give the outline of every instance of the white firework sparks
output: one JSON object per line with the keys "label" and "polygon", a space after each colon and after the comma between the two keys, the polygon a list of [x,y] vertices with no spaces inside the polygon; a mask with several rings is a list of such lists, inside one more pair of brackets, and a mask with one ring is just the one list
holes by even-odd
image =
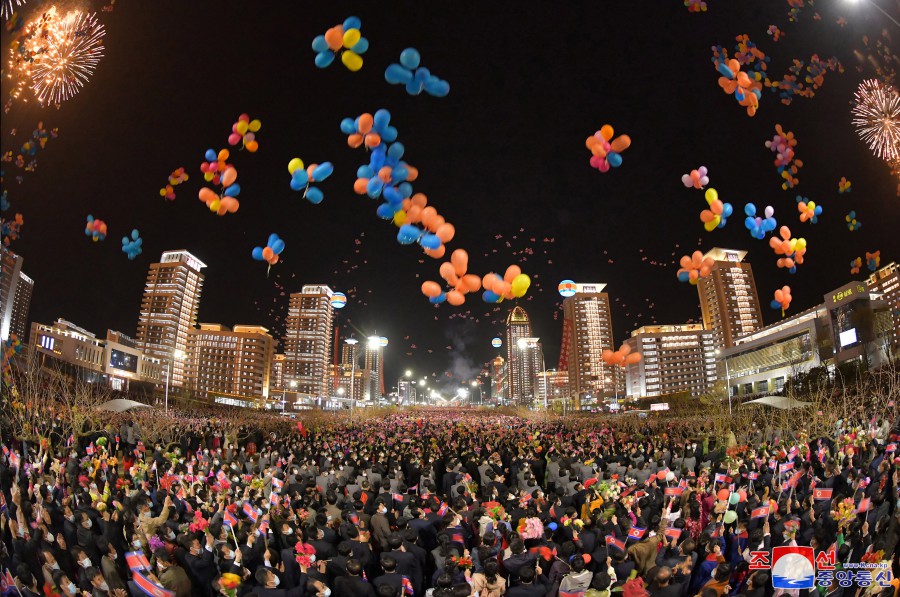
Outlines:
{"label": "white firework sparks", "polygon": [[900,95],[895,88],[876,79],[870,79],[862,82],[854,96],[853,117],[852,121],[860,137],[865,141],[876,156],[888,162],[900,161]]}
{"label": "white firework sparks", "polygon": [[105,28],[98,21],[95,14],[74,11],[67,14],[65,18],[55,21],[51,28],[46,50],[33,65],[31,76],[31,86],[39,102],[44,105],[53,104],[57,105],[71,98],[80,91],[93,73],[103,54],[102,38],[105,34]]}
{"label": "white firework sparks", "polygon": [[0,18],[2,21],[6,21],[15,13],[17,8],[25,4],[26,0],[0,0]]}

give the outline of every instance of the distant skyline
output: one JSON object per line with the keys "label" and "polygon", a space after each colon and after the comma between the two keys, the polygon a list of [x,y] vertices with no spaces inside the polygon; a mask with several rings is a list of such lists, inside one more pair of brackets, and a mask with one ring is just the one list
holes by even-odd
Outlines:
{"label": "distant skyline", "polygon": [[[890,23],[862,4],[809,6],[791,24],[785,2],[712,2],[707,13],[691,14],[681,4],[642,0],[512,14],[505,6],[421,5],[402,2],[386,7],[354,2],[311,9],[304,3],[255,6],[235,1],[182,3],[171,0],[148,6],[117,2],[114,12],[104,14],[106,54],[85,89],[58,110],[17,103],[3,116],[1,151],[16,151],[39,120],[60,134],[38,153],[38,169],[28,174],[5,162],[3,184],[13,211],[25,215],[21,237],[12,244],[35,283],[29,320],[48,323],[61,316],[101,336],[108,327],[135,336],[147,267],[165,250],[185,249],[207,264],[198,322],[263,325],[282,341],[289,294],[318,283],[349,295],[336,321],[342,337],[386,336],[384,381],[389,387],[405,369],[446,380],[445,371],[460,379],[507,348],[492,349],[491,338],[504,335],[510,304],[488,305],[473,293],[463,307],[431,306],[418,289],[424,280],[438,280],[438,262],[396,241],[396,227],[374,215],[378,202],[352,192],[355,173],[367,154],[348,148],[340,119],[387,107],[419,178],[414,184],[457,228],[448,249],[467,249],[472,273],[500,272],[515,262],[534,279],[524,306],[550,369],[556,366],[563,324],[559,281],[606,282],[616,346],[640,325],[701,322],[697,289],[675,279],[681,255],[718,246],[748,251],[766,325],[782,317],[767,306],[775,289],[790,284],[794,298],[789,316],[821,302],[824,293],[868,274],[849,275],[850,260],[879,249],[883,265],[900,258],[895,180],[857,137],[850,122],[849,103],[860,80],[875,75],[868,61],[854,58],[864,34],[874,41]],[[814,98],[798,98],[788,107],[766,88],[755,118],[718,87],[709,47],[721,44],[730,50],[744,32],[770,57],[769,76],[781,77],[795,58],[838,56],[846,72],[829,72]],[[233,155],[242,189],[240,211],[217,218],[197,198],[204,150],[223,148],[232,123],[243,111],[262,121],[258,152]],[[778,223],[810,241],[806,261],[794,276],[779,268],[767,241],[754,240],[743,226],[743,207],[773,205]],[[323,71],[313,66],[312,38],[354,13],[371,45],[361,71],[351,74],[338,63]],[[451,86],[446,98],[412,97],[384,81],[384,70],[406,46],[419,49],[423,62]],[[606,123],[633,139],[620,167],[603,174],[589,166],[584,140]],[[725,228],[705,233],[698,214],[707,206],[702,191],[683,187],[680,177],[703,164],[709,168],[710,184],[735,209]],[[804,162],[797,187],[784,192],[766,143],[778,124],[797,135],[797,157]],[[335,163],[320,205],[312,205],[289,188],[288,160]],[[286,242],[281,261],[270,268],[250,255],[274,231]],[[190,176],[170,203],[157,194],[170,172],[183,165]],[[825,209],[818,224],[799,223],[796,196],[812,198]],[[93,244],[82,232],[88,213],[107,221],[109,238]],[[135,227],[144,239],[143,254],[130,262],[121,251],[121,238]],[[850,233],[843,219],[854,209],[863,228]],[[230,44],[221,37],[241,22],[240,40]],[[765,31],[773,23],[786,32],[776,44]],[[850,194],[837,193],[841,176],[853,181]]]}

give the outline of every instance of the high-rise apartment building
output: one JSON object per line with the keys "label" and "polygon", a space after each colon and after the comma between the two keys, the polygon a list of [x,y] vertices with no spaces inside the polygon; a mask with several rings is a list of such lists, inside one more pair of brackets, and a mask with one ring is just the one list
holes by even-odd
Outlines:
{"label": "high-rise apartment building", "polygon": [[200,328],[188,330],[185,366],[186,386],[193,391],[195,398],[204,401],[241,406],[261,406],[269,395],[271,366],[273,359],[275,341],[266,328],[259,326],[237,325],[232,329],[221,324],[200,324]]}
{"label": "high-rise apartment building", "polygon": [[892,315],[894,328],[892,342],[894,349],[900,348],[900,265],[894,261],[870,275],[866,282],[870,294],[881,295],[881,299],[886,303]]}
{"label": "high-rise apartment building", "polygon": [[522,307],[516,306],[509,313],[507,320],[506,344],[507,350],[508,394],[507,399],[514,404],[531,404],[535,396],[536,365],[537,361],[534,355],[536,342],[530,342],[533,336],[532,327],[527,313]]}
{"label": "high-rise apartment building", "polygon": [[508,402],[509,398],[508,377],[508,369],[504,357],[497,355],[489,364],[490,377],[491,381],[491,398],[495,405],[502,405]]}
{"label": "high-rise apartment building", "polygon": [[21,271],[23,258],[9,250],[4,246],[0,246],[0,341],[6,341],[11,334],[16,334],[17,338],[24,344],[27,340],[27,322],[34,281]]}
{"label": "high-rise apartment building", "polygon": [[700,279],[697,284],[704,327],[713,331],[714,341],[718,349],[734,346],[736,340],[763,327],[761,310],[754,277],[750,264],[742,262],[748,252],[715,247],[703,256],[714,259],[714,265],[709,276]]}
{"label": "high-rise apartment building", "polygon": [[605,399],[613,399],[623,388],[623,376],[620,367],[606,365],[602,359],[602,352],[606,349],[615,350],[609,296],[604,291],[606,283],[583,284],[579,283],[573,296],[564,299],[564,339],[568,337],[568,344],[561,347],[568,367],[568,392],[579,408],[596,404]]}
{"label": "high-rise apartment building", "polygon": [[282,353],[274,353],[271,366],[270,383],[270,390],[276,390],[280,391],[285,389],[284,378],[285,355]]}
{"label": "high-rise apartment building", "polygon": [[379,336],[371,336],[365,341],[364,364],[364,369],[363,376],[365,388],[363,394],[363,400],[377,401],[384,397],[385,393],[384,388],[384,350],[388,343],[387,338]]}
{"label": "high-rise apartment building", "polygon": [[178,387],[184,386],[184,358],[187,353],[188,332],[197,324],[197,315],[204,277],[201,271],[206,265],[186,250],[164,251],[158,263],[150,264],[140,310],[135,343],[146,355],[158,359],[171,369],[171,386]]}
{"label": "high-rise apartment building", "polygon": [[694,396],[702,395],[710,391],[716,380],[716,348],[712,330],[707,330],[700,324],[684,324],[680,325],[657,325],[638,327],[626,341],[632,352],[641,353],[643,358],[637,363],[627,365],[625,369],[626,381],[626,395],[633,398],[661,396],[687,392]]}
{"label": "high-rise apartment building", "polygon": [[560,400],[569,398],[568,389],[568,371],[552,370],[541,371],[537,373],[537,400],[542,403],[546,397],[548,404]]}
{"label": "high-rise apartment building", "polygon": [[296,393],[312,398],[330,397],[332,381],[329,377],[329,366],[331,362],[331,348],[333,317],[333,308],[331,302],[334,293],[327,285],[303,285],[300,293],[292,293],[290,297],[285,336],[283,344],[285,357],[284,378],[286,383],[296,382]]}

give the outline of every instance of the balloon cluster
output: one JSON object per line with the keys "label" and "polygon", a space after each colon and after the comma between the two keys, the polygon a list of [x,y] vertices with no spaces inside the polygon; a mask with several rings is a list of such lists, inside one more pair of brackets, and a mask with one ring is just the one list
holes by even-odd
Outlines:
{"label": "balloon cluster", "polygon": [[694,13],[703,12],[707,12],[707,3],[702,0],[684,0],[684,6],[688,8],[689,12]]}
{"label": "balloon cluster", "polygon": [[784,312],[788,309],[792,300],[791,289],[788,285],[774,291],[774,298],[769,305],[776,310],[780,309],[784,317]]}
{"label": "balloon cluster", "polygon": [[859,256],[850,262],[850,274],[853,275],[859,274],[863,263],[862,259]]}
{"label": "balloon cluster", "polygon": [[767,206],[764,211],[765,218],[757,217],[757,209],[754,203],[747,203],[744,210],[747,217],[745,219],[745,227],[749,230],[752,237],[759,240],[763,240],[767,233],[774,231],[777,225],[776,219],[774,217],[774,208],[771,206]]}
{"label": "balloon cluster", "polygon": [[303,191],[303,196],[310,202],[314,204],[318,204],[322,202],[324,198],[324,193],[317,187],[311,184],[321,182],[328,178],[333,173],[333,166],[331,162],[325,162],[321,164],[312,164],[304,168],[304,164],[301,159],[295,157],[290,160],[288,166],[288,170],[291,175],[290,188],[295,191]]}
{"label": "balloon cluster", "polygon": [[398,133],[397,129],[390,124],[391,113],[383,108],[375,112],[374,118],[370,113],[364,113],[355,119],[346,118],[341,121],[340,127],[342,132],[348,135],[347,145],[354,149],[364,145],[368,148],[378,147],[382,141],[391,143],[396,140]]}
{"label": "balloon cluster", "polygon": [[700,213],[700,219],[704,224],[705,230],[711,231],[717,228],[723,228],[727,222],[727,218],[731,216],[733,212],[733,206],[729,203],[723,203],[718,197],[718,193],[714,188],[710,188],[705,193],[705,199],[710,209],[704,210]]}
{"label": "balloon cluster", "polygon": [[99,219],[95,219],[92,215],[88,215],[86,220],[85,235],[91,237],[94,242],[105,240],[107,232],[107,226],[105,222]]}
{"label": "balloon cluster", "polygon": [[131,231],[130,237],[125,235],[122,239],[122,252],[126,254],[129,260],[133,260],[142,253],[142,248],[143,240],[140,236],[139,232],[136,228]]}
{"label": "balloon cluster", "polygon": [[605,124],[593,135],[587,138],[585,145],[593,153],[589,161],[591,166],[605,173],[612,167],[617,169],[622,163],[621,154],[632,144],[629,135],[620,135],[614,139],[614,130],[611,125]]}
{"label": "balloon cluster", "polygon": [[796,198],[798,203],[797,207],[800,214],[800,221],[805,222],[809,221],[815,225],[818,221],[818,217],[822,212],[822,207],[809,199],[798,194]]}
{"label": "balloon cluster", "polygon": [[432,304],[439,304],[445,301],[452,305],[457,306],[464,304],[466,294],[478,291],[481,287],[482,281],[479,276],[467,273],[468,267],[468,253],[462,249],[455,249],[451,255],[450,261],[442,263],[439,271],[441,276],[449,286],[454,287],[450,291],[444,292],[439,283],[430,281],[423,282],[421,289],[423,294],[428,297]]}
{"label": "balloon cluster", "polygon": [[524,297],[530,287],[531,281],[529,276],[521,272],[521,268],[516,265],[511,265],[506,270],[502,278],[498,274],[490,273],[484,276],[482,286],[484,290],[482,297],[483,301],[487,303],[498,303],[505,299],[509,300]]}
{"label": "balloon cluster", "polygon": [[868,269],[873,272],[877,270],[880,265],[880,250],[876,250],[876,251],[872,253],[866,252],[865,255],[866,264]]}
{"label": "balloon cluster", "polygon": [[783,255],[777,261],[777,267],[789,269],[789,273],[796,273],[796,266],[804,264],[804,257],[807,250],[807,243],[805,238],[792,238],[790,229],[786,226],[782,226],[779,230],[779,237],[773,236],[769,239],[770,246],[777,255]]}
{"label": "balloon cluster", "polygon": [[643,358],[640,353],[631,352],[631,347],[627,344],[623,344],[618,350],[614,351],[610,349],[604,349],[601,354],[602,361],[609,365],[616,365],[624,367],[629,364],[636,364]]}
{"label": "balloon cluster", "polygon": [[[815,97],[815,91],[824,84],[824,76],[827,71],[837,71],[842,73],[844,68],[835,56],[823,61],[815,54],[811,57],[808,65],[803,61],[796,59],[781,80],[766,80],[765,85],[778,93],[782,103],[789,106],[796,96],[808,98]],[[805,65],[805,74],[802,72]]]}
{"label": "balloon cluster", "polygon": [[2,237],[2,242],[4,246],[8,246],[20,236],[21,228],[24,224],[24,219],[22,213],[16,213],[12,219],[0,219],[0,237]]}
{"label": "balloon cluster", "polygon": [[402,210],[402,201],[411,197],[412,193],[412,187],[410,183],[418,178],[418,170],[401,159],[406,149],[402,143],[396,142],[388,146],[382,145],[371,152],[369,164],[361,166],[357,171],[357,179],[354,184],[354,189],[357,194],[365,194],[374,199],[383,198],[387,203],[380,206],[377,212],[382,219],[392,219],[397,212]]}
{"label": "balloon cluster", "polygon": [[361,20],[354,16],[350,16],[342,24],[329,28],[324,35],[317,36],[312,43],[312,50],[316,52],[315,63],[318,68],[323,69],[331,65],[336,55],[340,53],[342,62],[347,69],[353,72],[359,71],[363,64],[362,55],[368,50],[369,44],[368,40],[361,36]]}
{"label": "balloon cluster", "polygon": [[704,257],[700,251],[694,251],[692,255],[685,255],[681,257],[680,262],[681,267],[676,274],[680,282],[690,282],[691,285],[696,285],[699,279],[708,277],[710,274],[715,262],[712,257]]}
{"label": "balloon cluster", "polygon": [[560,295],[567,298],[573,296],[577,293],[577,285],[574,281],[569,279],[565,279],[559,283],[558,287],[558,291]]}
{"label": "balloon cluster", "polygon": [[839,194],[843,194],[848,193],[852,191],[851,186],[852,182],[843,177],[842,176],[838,183],[838,188]]}
{"label": "balloon cluster", "polygon": [[765,146],[777,154],[774,163],[778,172],[783,180],[782,189],[786,190],[795,186],[800,181],[796,176],[797,172],[803,165],[803,161],[795,159],[795,154],[794,149],[797,145],[797,141],[792,132],[785,133],[781,125],[777,123],[775,127],[776,133],[772,139],[765,142]]}
{"label": "balloon cluster", "polygon": [[847,222],[848,228],[851,232],[856,231],[860,229],[862,224],[857,220],[857,216],[854,210],[851,210],[845,217],[845,221]]}
{"label": "balloon cluster", "polygon": [[697,169],[691,171],[690,173],[682,175],[681,181],[686,188],[703,189],[709,182],[708,171],[705,166],[702,166]]}
{"label": "balloon cluster", "polygon": [[427,68],[419,66],[421,59],[419,52],[414,48],[407,48],[400,53],[400,64],[393,63],[388,66],[384,75],[387,82],[394,85],[400,84],[405,85],[407,93],[411,95],[419,95],[423,90],[430,95],[436,97],[445,97],[449,92],[450,88],[449,83],[431,74]]}
{"label": "balloon cluster", "polygon": [[738,104],[747,108],[747,114],[752,117],[757,112],[761,95],[761,84],[751,79],[747,72],[742,72],[740,62],[734,58],[727,61],[719,62],[716,68],[721,75],[718,80],[718,84],[726,93],[734,96]]}
{"label": "balloon cluster", "polygon": [[8,386],[12,385],[11,367],[13,357],[20,354],[23,349],[23,345],[15,333],[11,333],[7,339],[3,343],[2,368],[2,376],[4,383]]}
{"label": "balloon cluster", "polygon": [[255,247],[252,251],[252,257],[254,260],[267,262],[270,266],[276,264],[279,260],[279,256],[283,251],[285,247],[285,242],[275,233],[271,233],[268,238],[266,247]]}
{"label": "balloon cluster", "polygon": [[[442,258],[445,253],[445,244],[451,241],[455,235],[455,228],[453,224],[446,222],[434,207],[427,205],[427,196],[422,193],[416,193],[411,198],[402,200],[401,210],[393,215],[395,225],[399,223],[398,240],[401,244],[411,244],[418,242],[428,256],[437,259]],[[386,219],[388,209],[383,209],[387,204],[383,204],[379,208],[379,216]],[[425,230],[419,228],[414,224],[421,224]]]}
{"label": "balloon cluster", "polygon": [[174,191],[174,187],[188,180],[189,176],[186,172],[184,167],[180,167],[171,173],[168,178],[168,183],[165,187],[160,189],[159,194],[167,200],[171,201],[175,199],[176,196]]}
{"label": "balloon cluster", "polygon": [[244,149],[251,153],[255,153],[258,149],[258,143],[254,135],[260,130],[261,126],[260,120],[256,119],[251,120],[249,116],[245,113],[240,115],[238,120],[232,126],[232,131],[228,137],[228,144],[234,146],[241,142]]}
{"label": "balloon cluster", "polygon": [[240,193],[240,185],[236,183],[237,171],[232,165],[225,163],[229,156],[228,150],[223,149],[217,154],[213,149],[207,149],[205,156],[208,162],[201,165],[201,169],[204,173],[204,178],[222,187],[222,192],[218,193],[207,186],[199,190],[199,199],[206,204],[210,211],[214,212],[221,217],[227,213],[235,213],[239,208],[239,202],[237,198]]}
{"label": "balloon cluster", "polygon": [[778,42],[780,38],[786,35],[780,28],[775,25],[770,25],[767,30],[767,34],[773,37],[773,41]]}

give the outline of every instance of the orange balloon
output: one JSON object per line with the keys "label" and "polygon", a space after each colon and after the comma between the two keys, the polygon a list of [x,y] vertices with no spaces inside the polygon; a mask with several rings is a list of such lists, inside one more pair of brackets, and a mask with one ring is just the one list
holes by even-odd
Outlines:
{"label": "orange balloon", "polygon": [[421,221],[422,213],[422,208],[417,205],[410,205],[407,210],[406,223],[417,223]]}
{"label": "orange balloon", "polygon": [[381,181],[387,183],[391,182],[392,176],[392,168],[388,166],[383,166],[378,172],[378,176]]}
{"label": "orange balloon", "polygon": [[350,147],[355,149],[361,146],[363,142],[363,135],[355,133],[348,136],[347,142]]}
{"label": "orange balloon", "polygon": [[411,198],[412,203],[419,206],[423,208],[427,205],[427,196],[422,193],[415,193]]}
{"label": "orange balloon", "polygon": [[500,296],[505,296],[511,293],[511,283],[507,282],[503,280],[498,280],[494,285],[491,290],[496,294]]}
{"label": "orange balloon", "polygon": [[373,124],[373,119],[372,115],[368,113],[364,113],[359,117],[358,128],[359,132],[363,134],[367,134],[371,131]]}
{"label": "orange balloon", "polygon": [[446,249],[444,245],[440,245],[437,249],[424,249],[425,254],[432,258],[439,259],[443,258],[445,254]]}
{"label": "orange balloon", "polygon": [[258,142],[254,140],[245,144],[245,147],[249,152],[254,153],[258,150]]}
{"label": "orange balloon", "polygon": [[200,189],[199,194],[199,199],[204,202],[208,204],[219,199],[219,196],[215,192],[208,188],[205,187]]}
{"label": "orange balloon", "polygon": [[450,284],[455,286],[458,282],[458,278],[456,274],[452,263],[448,262],[441,263],[441,265],[439,270],[441,277],[445,280]]}
{"label": "orange balloon", "polygon": [[226,187],[231,185],[236,181],[237,175],[236,169],[232,167],[228,167],[224,172],[222,176],[221,181],[222,185]]}
{"label": "orange balloon", "polygon": [[439,296],[442,291],[441,286],[436,282],[431,281],[427,281],[422,284],[421,289],[422,293],[426,296],[430,298]]}
{"label": "orange balloon", "polygon": [[601,137],[605,140],[608,141],[614,136],[614,131],[613,127],[607,124],[602,126],[600,130]]}
{"label": "orange balloon", "polygon": [[343,25],[338,25],[327,30],[324,37],[329,48],[333,51],[339,50],[343,44]]}
{"label": "orange balloon", "polygon": [[628,355],[631,351],[631,346],[627,344],[623,344],[620,348],[619,351],[623,356]]}
{"label": "orange balloon", "polygon": [[468,265],[468,255],[466,251],[462,249],[455,249],[451,255],[451,263],[457,276],[461,276],[466,273]]}
{"label": "orange balloon", "polygon": [[381,144],[381,139],[379,134],[375,133],[368,133],[365,137],[365,143],[366,147],[376,147]]}
{"label": "orange balloon", "polygon": [[620,153],[628,148],[631,144],[631,138],[627,135],[622,135],[617,138],[611,142],[610,146],[611,150],[615,152]]}
{"label": "orange balloon", "polygon": [[267,247],[263,249],[263,258],[269,261],[274,254],[272,248],[267,246]]}
{"label": "orange balloon", "polygon": [[467,292],[477,292],[481,287],[481,279],[479,276],[471,274],[465,274],[462,279],[463,284]]}
{"label": "orange balloon", "polygon": [[369,179],[363,178],[358,178],[354,183],[354,189],[355,193],[362,195],[367,194],[367,186]]}
{"label": "orange balloon", "polygon": [[436,229],[435,233],[442,242],[446,243],[451,241],[455,235],[455,228],[452,224],[446,223]]}
{"label": "orange balloon", "polygon": [[601,358],[606,362],[611,362],[613,354],[613,351],[609,349],[604,349],[601,353]]}
{"label": "orange balloon", "polygon": [[407,198],[405,198],[404,200],[403,198],[401,205],[401,209],[408,212],[410,208],[412,205],[411,199]]}
{"label": "orange balloon", "polygon": [[447,301],[450,305],[457,306],[464,304],[465,300],[464,295],[460,292],[456,290],[452,290],[447,293]]}
{"label": "orange balloon", "polygon": [[267,261],[269,265],[273,265],[277,263],[279,260],[279,256],[274,254],[269,258],[268,257]]}
{"label": "orange balloon", "polygon": [[634,364],[639,363],[643,356],[639,353],[632,353],[627,355],[625,360],[626,364]]}
{"label": "orange balloon", "polygon": [[217,161],[223,163],[228,160],[229,156],[230,158],[230,153],[228,149],[224,149],[220,150],[217,156]]}
{"label": "orange balloon", "polygon": [[520,267],[516,265],[510,265],[507,269],[504,275],[504,281],[512,283],[513,279],[522,273]]}
{"label": "orange balloon", "polygon": [[493,273],[487,273],[482,280],[484,290],[491,290],[496,282],[500,280],[498,276]]}
{"label": "orange balloon", "polygon": [[407,164],[408,175],[407,180],[411,182],[416,180],[418,176],[418,168],[408,165]]}
{"label": "orange balloon", "polygon": [[446,223],[444,218],[440,215],[436,215],[434,219],[433,219],[429,228],[430,232],[436,232],[440,227]]}
{"label": "orange balloon", "polygon": [[423,224],[430,229],[432,227],[432,223],[435,217],[437,217],[437,210],[433,207],[429,206],[423,208],[421,218]]}

